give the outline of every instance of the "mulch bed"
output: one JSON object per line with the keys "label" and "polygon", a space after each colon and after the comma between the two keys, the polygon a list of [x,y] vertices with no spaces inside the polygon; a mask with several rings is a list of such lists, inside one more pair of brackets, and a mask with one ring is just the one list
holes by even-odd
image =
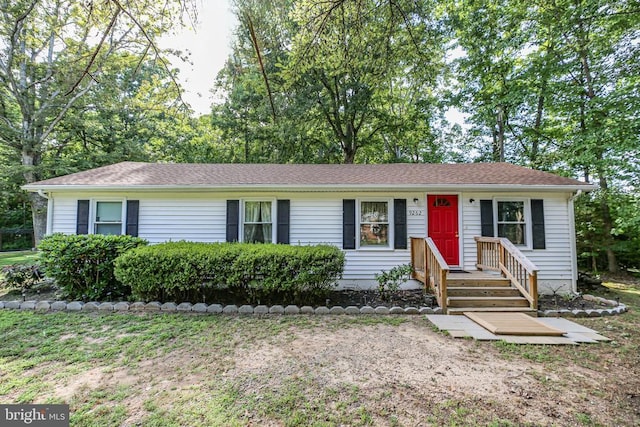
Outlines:
{"label": "mulch bed", "polygon": [[382,298],[380,294],[374,290],[341,290],[341,291],[332,291],[324,305],[329,306],[343,306],[341,307],[354,306],[358,307],[369,306],[374,307],[381,306],[385,306],[389,307],[394,306],[405,307],[437,307],[437,303],[433,295],[426,293],[422,290],[407,290],[399,291],[391,295],[387,298]]}
{"label": "mulch bed", "polygon": [[[367,305],[374,307],[379,306],[399,306],[404,308],[409,307],[437,307],[438,305],[434,295],[426,293],[422,290],[412,290],[400,291],[387,300],[381,298],[377,291],[364,291],[345,290],[332,292],[326,305],[331,306],[352,306],[361,307]],[[559,310],[564,309],[573,310],[600,309],[609,307],[592,301],[586,300],[579,296],[564,297],[559,295],[541,295],[538,300],[539,304],[539,310]]]}
{"label": "mulch bed", "polygon": [[[395,306],[404,307],[438,307],[435,296],[419,288],[418,290],[404,290],[394,293],[387,298],[383,298],[376,290],[338,290],[330,292],[326,300],[316,302],[315,306],[324,305],[331,307],[336,306],[346,307],[351,306],[359,307],[368,306],[374,307],[383,306],[390,307]],[[573,310],[600,309],[606,307],[595,302],[586,300],[579,296],[564,297],[560,295],[544,295],[539,297],[539,310],[559,310],[564,309]],[[43,292],[27,291],[24,296],[16,290],[4,293],[0,290],[0,300],[33,300],[37,301],[46,300],[52,301],[57,299],[54,291],[48,290]],[[235,304],[239,306],[245,304],[256,305],[241,299],[237,296],[229,294],[225,295],[219,294],[215,300],[206,299],[205,303]],[[193,303],[204,301],[191,301]],[[183,301],[175,301],[178,303]]]}

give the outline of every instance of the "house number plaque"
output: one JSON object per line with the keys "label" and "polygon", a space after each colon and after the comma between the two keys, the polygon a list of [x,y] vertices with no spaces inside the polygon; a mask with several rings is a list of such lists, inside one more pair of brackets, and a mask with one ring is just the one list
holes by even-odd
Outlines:
{"label": "house number plaque", "polygon": [[424,214],[424,210],[422,209],[408,209],[408,216],[423,216]]}

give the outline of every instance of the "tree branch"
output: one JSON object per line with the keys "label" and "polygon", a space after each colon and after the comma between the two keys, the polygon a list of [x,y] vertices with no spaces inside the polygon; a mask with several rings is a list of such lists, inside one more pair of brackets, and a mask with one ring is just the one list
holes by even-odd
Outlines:
{"label": "tree branch", "polygon": [[118,7],[115,12],[112,18],[104,32],[100,41],[97,46],[94,50],[89,62],[80,76],[77,80],[72,86],[65,94],[65,96],[68,96],[75,91],[82,81],[89,73],[92,66],[96,59],[98,54],[102,47],[107,37],[111,32],[116,22],[118,16],[123,9],[118,2],[115,2]]}
{"label": "tree branch", "polygon": [[155,54],[157,59],[158,59],[167,72],[169,77],[172,81],[178,93],[178,98],[180,102],[183,106],[187,106],[186,102],[182,99],[182,89],[175,76],[171,71],[167,62],[161,55],[159,49],[155,43],[149,35],[142,24],[128,11],[122,6],[119,0],[110,0],[118,6],[122,12],[130,18],[138,28],[149,43]]}
{"label": "tree branch", "polygon": [[264,65],[253,23],[251,18],[248,12],[245,16],[247,23],[250,35],[251,41],[255,51],[266,88],[271,109],[273,121],[276,123],[277,119],[273,96],[270,85],[269,81]]}

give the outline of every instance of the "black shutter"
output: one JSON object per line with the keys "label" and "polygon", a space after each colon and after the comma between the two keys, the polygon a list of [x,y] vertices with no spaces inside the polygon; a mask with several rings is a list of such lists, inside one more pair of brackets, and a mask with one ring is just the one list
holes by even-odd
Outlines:
{"label": "black shutter", "polygon": [[277,200],[277,243],[282,244],[289,244],[290,242],[289,232],[290,216],[290,200]]}
{"label": "black shutter", "polygon": [[543,200],[539,199],[531,199],[532,233],[533,249],[546,249],[545,236],[544,209]]}
{"label": "black shutter", "polygon": [[493,214],[493,200],[480,200],[481,220],[481,236],[490,237],[495,237]]}
{"label": "black shutter", "polygon": [[77,215],[76,234],[88,234],[89,222],[89,210],[90,200],[78,200],[77,205]]}
{"label": "black shutter", "polygon": [[352,199],[343,199],[343,249],[356,249],[356,241],[355,237],[356,233],[356,201]]}
{"label": "black shutter", "polygon": [[138,237],[138,228],[139,206],[139,200],[127,200],[126,213],[126,234],[131,236]]}
{"label": "black shutter", "polygon": [[394,249],[407,249],[407,220],[406,199],[394,199]]}
{"label": "black shutter", "polygon": [[234,242],[239,240],[239,206],[240,204],[239,200],[227,200],[226,219],[226,242]]}

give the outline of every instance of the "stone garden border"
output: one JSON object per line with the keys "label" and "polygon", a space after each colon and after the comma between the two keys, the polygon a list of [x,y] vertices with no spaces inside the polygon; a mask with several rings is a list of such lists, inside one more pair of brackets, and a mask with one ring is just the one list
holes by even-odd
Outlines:
{"label": "stone garden border", "polygon": [[[330,307],[324,306],[317,307],[289,305],[285,306],[279,305],[268,306],[264,305],[240,305],[242,306],[198,303],[192,304],[187,302],[178,304],[173,302],[161,303],[156,301],[147,303],[141,302],[87,302],[75,301],[71,302],[61,301],[0,301],[0,309],[9,309],[32,310],[40,312],[57,311],[80,312],[128,312],[181,313],[224,314],[229,315],[265,315],[269,314],[292,315],[302,314],[331,315],[353,315],[366,314],[387,315],[398,314],[411,315],[442,314],[442,308],[420,307],[404,307],[394,306],[389,308],[382,306],[375,307],[367,306],[360,307],[352,306],[345,307],[337,306]],[[625,304],[590,295],[583,295],[584,299],[612,307],[603,309],[567,310],[538,310],[538,317],[600,317],[621,314],[628,310]]]}

